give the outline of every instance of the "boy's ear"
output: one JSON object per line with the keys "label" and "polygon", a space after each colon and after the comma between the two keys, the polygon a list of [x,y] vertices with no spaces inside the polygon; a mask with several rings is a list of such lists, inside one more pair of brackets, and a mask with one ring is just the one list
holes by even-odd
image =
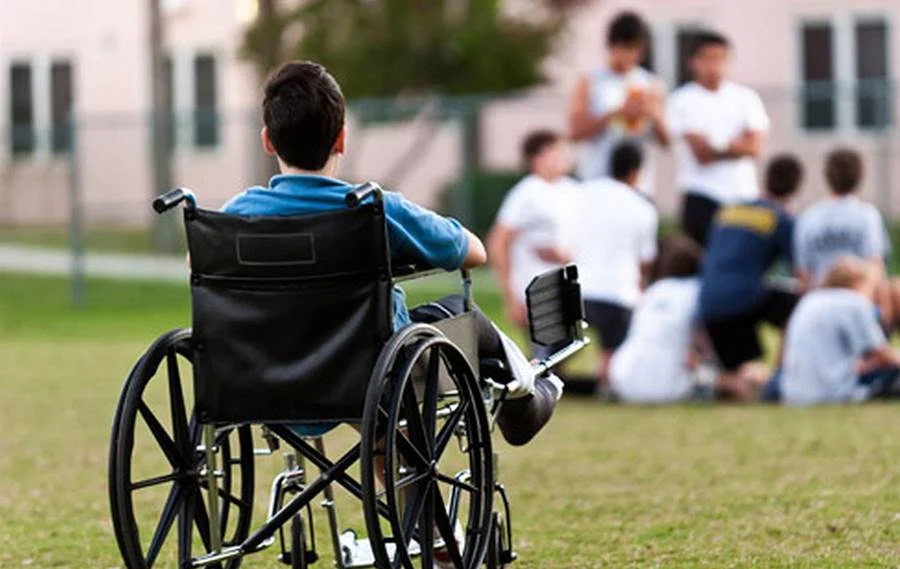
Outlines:
{"label": "boy's ear", "polygon": [[263,148],[266,153],[271,156],[276,156],[277,153],[273,144],[270,138],[268,129],[267,127],[263,127],[260,134]]}
{"label": "boy's ear", "polygon": [[346,126],[341,128],[341,130],[338,134],[332,149],[333,154],[345,154],[346,138]]}

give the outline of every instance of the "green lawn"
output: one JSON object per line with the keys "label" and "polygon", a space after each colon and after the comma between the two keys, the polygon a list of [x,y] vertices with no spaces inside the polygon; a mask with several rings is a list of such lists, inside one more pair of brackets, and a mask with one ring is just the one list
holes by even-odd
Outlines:
{"label": "green lawn", "polygon": [[[502,478],[511,493],[519,568],[618,567],[900,567],[900,471],[896,438],[897,410],[889,405],[805,410],[698,406],[630,409],[574,399],[564,401],[552,423],[531,445],[516,450],[499,443]],[[106,461],[110,423],[121,383],[135,359],[160,332],[189,322],[187,289],[179,286],[91,281],[86,310],[70,311],[65,280],[0,274],[0,567],[119,568],[106,499]],[[279,460],[262,460],[257,497],[260,501]],[[246,561],[245,568],[279,567],[271,551]],[[477,298],[489,312],[497,314],[500,300],[485,286]],[[413,302],[438,293],[444,284],[417,287],[410,293]],[[343,519],[359,526],[351,502],[341,499]],[[353,435],[345,429],[335,436],[342,445]]]}

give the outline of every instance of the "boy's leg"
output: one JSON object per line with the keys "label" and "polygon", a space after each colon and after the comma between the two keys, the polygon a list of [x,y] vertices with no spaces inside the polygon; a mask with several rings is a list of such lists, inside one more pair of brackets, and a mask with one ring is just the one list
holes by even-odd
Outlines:
{"label": "boy's leg", "polygon": [[[515,343],[499,331],[493,323],[476,307],[475,314],[479,355],[482,361],[491,359],[503,362],[511,376],[497,379],[502,382],[517,380],[519,388],[509,393],[508,398],[501,408],[498,418],[498,425],[505,439],[512,445],[522,445],[532,440],[549,420],[562,393],[562,383],[553,376],[534,378],[530,363]],[[464,312],[464,301],[460,295],[452,295],[410,310],[411,319],[416,322],[432,323]]]}
{"label": "boy's leg", "polygon": [[716,385],[717,395],[724,400],[733,401],[748,401],[753,398],[755,385],[741,372],[746,365],[762,357],[763,353],[758,336],[757,328],[758,320],[755,314],[745,314],[732,317],[710,320],[704,322],[708,338],[723,370]]}
{"label": "boy's leg", "polygon": [[868,397],[871,399],[878,398],[882,399],[887,398],[894,398],[899,395],[894,388],[900,375],[900,368],[879,368],[863,375],[859,378],[859,384],[870,389]]}
{"label": "boy's leg", "polygon": [[615,350],[619,348],[625,340],[632,317],[632,311],[626,307],[603,301],[589,300],[584,302],[585,310],[585,317],[588,324],[596,330],[600,336],[598,344],[600,348],[601,364],[598,379],[599,384],[602,389],[608,386],[609,365]]}
{"label": "boy's leg", "polygon": [[761,319],[769,323],[783,331],[801,297],[798,293],[777,287],[767,287],[765,295],[759,312]]}
{"label": "boy's leg", "polygon": [[720,205],[710,198],[696,193],[688,192],[684,194],[681,213],[681,230],[703,248],[707,246],[708,235]]}

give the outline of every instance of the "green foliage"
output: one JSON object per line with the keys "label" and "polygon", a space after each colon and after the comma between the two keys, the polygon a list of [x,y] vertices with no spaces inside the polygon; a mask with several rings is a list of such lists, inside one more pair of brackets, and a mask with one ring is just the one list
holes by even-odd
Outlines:
{"label": "green foliage", "polygon": [[271,67],[272,42],[280,45],[289,57],[316,60],[325,65],[340,81],[348,98],[392,97],[402,94],[437,92],[449,94],[498,93],[529,87],[542,81],[541,64],[553,50],[554,42],[562,28],[562,11],[549,0],[535,1],[531,14],[544,14],[530,19],[513,18],[503,13],[499,0],[460,1],[455,0],[311,0],[296,10],[278,12],[272,17],[260,18],[246,33],[244,54],[263,68]]}
{"label": "green foliage", "polygon": [[[483,238],[488,234],[505,195],[521,179],[522,174],[518,172],[506,171],[475,170],[468,181],[469,185],[470,207],[471,216],[468,222],[469,228],[478,235]],[[449,215],[461,215],[459,201],[464,194],[466,179],[460,179],[449,185],[441,194],[438,209]]]}

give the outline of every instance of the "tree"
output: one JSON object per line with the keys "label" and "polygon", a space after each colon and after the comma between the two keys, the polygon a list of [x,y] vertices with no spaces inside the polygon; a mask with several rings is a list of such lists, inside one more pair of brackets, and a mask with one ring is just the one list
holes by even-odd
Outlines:
{"label": "tree", "polygon": [[283,46],[286,56],[319,61],[338,78],[349,98],[380,97],[436,92],[453,95],[463,94],[502,93],[529,87],[542,81],[542,62],[552,51],[567,9],[586,0],[532,0],[534,18],[515,18],[505,14],[499,0],[307,0],[297,8],[281,11],[273,10],[270,17],[258,19],[246,32],[243,53],[259,67],[269,70],[273,67],[272,45]]}
{"label": "tree", "polygon": [[[273,41],[288,57],[319,61],[337,77],[347,98],[394,98],[405,95],[496,95],[531,87],[543,81],[542,63],[552,53],[569,10],[590,0],[530,0],[529,17],[513,17],[504,11],[501,0],[304,0],[297,7],[284,11],[273,10],[268,18],[260,18],[247,30],[243,52],[259,68],[268,72],[274,65],[271,55]],[[471,103],[456,111],[463,125],[464,175],[456,209],[456,214],[467,220],[471,217],[470,178],[480,163],[480,105]]]}

